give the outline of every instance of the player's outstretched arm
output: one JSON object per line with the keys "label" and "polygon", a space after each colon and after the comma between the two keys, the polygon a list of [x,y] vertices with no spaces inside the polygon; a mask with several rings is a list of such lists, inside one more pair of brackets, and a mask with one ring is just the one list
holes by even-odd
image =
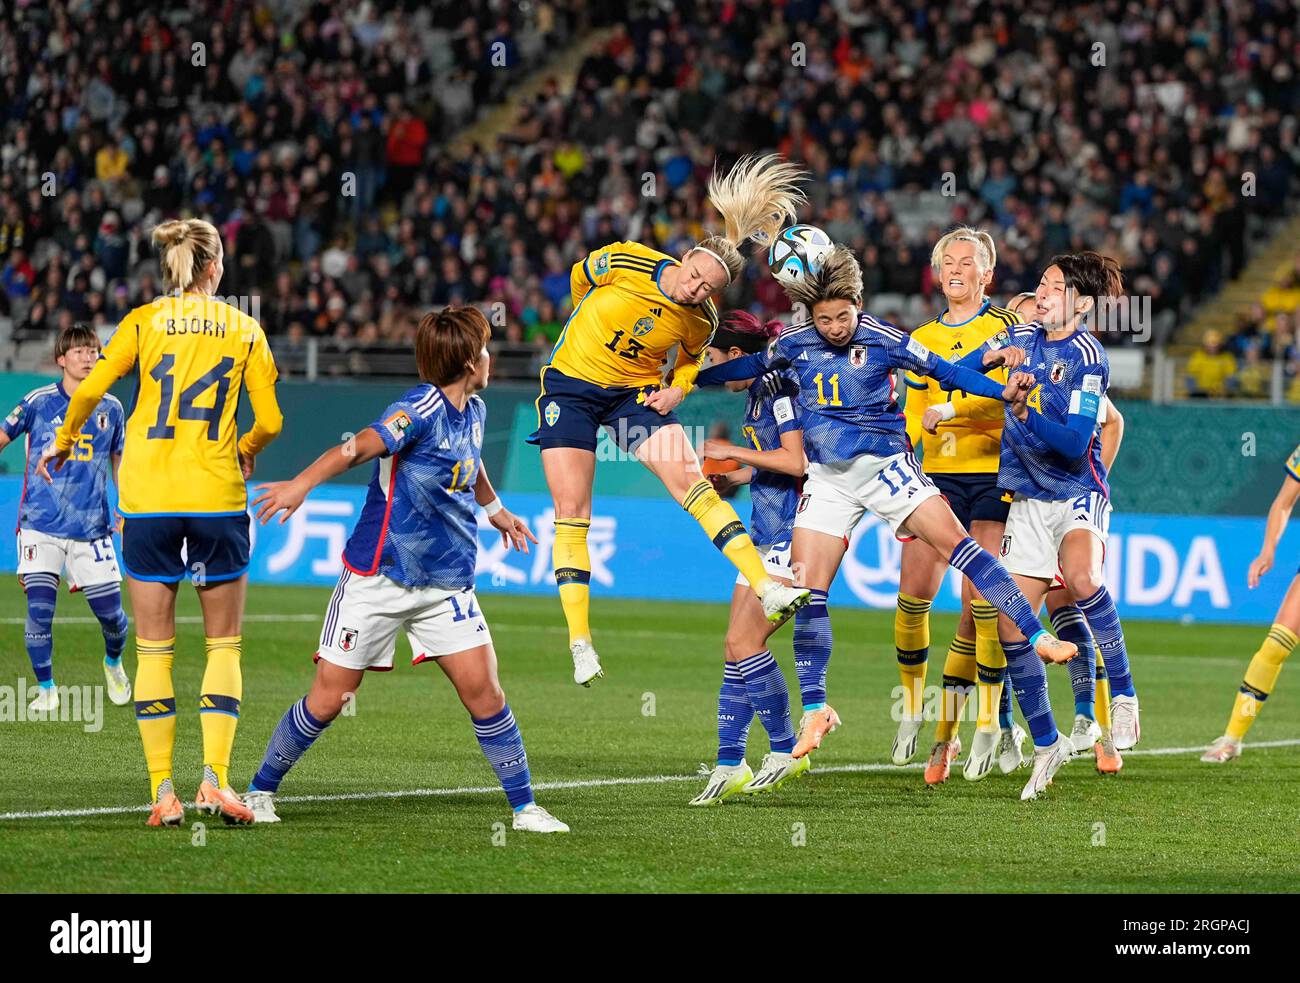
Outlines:
{"label": "player's outstretched arm", "polygon": [[502,533],[502,542],[517,551],[529,553],[528,541],[537,545],[538,541],[524,520],[512,513],[503,506],[488,477],[486,467],[480,462],[479,472],[475,482],[474,493],[476,502],[483,507],[491,525]]}
{"label": "player's outstretched arm", "polygon": [[732,359],[699,372],[697,382],[699,386],[718,385],[727,382],[759,377],[777,365],[768,365],[766,353],[760,352]]}
{"label": "player's outstretched arm", "polygon": [[387,453],[387,447],[373,428],[366,428],[341,445],[329,449],[291,480],[259,484],[255,490],[261,493],[252,502],[259,522],[264,525],[278,513],[284,512],[279,521],[282,525],[301,505],[311,490],[320,484],[347,471],[352,467],[368,462]]}
{"label": "player's outstretched arm", "polygon": [[1288,472],[1269,510],[1263,543],[1259,554],[1251,563],[1248,570],[1248,585],[1251,590],[1257,587],[1261,577],[1273,567],[1275,548],[1287,525],[1297,499],[1300,495],[1300,483],[1288,468]]}
{"label": "player's outstretched arm", "polygon": [[[1091,392],[1078,389],[1072,394],[1071,408],[1065,425],[1046,418],[1042,413],[1030,412],[1026,403],[1017,402],[1013,411],[1017,418],[1024,422],[1029,430],[1039,436],[1053,450],[1070,459],[1080,458],[1086,453],[1095,433],[1101,398],[1106,398],[1095,390]],[[1094,375],[1086,378],[1097,382],[1100,389],[1100,378]]]}
{"label": "player's outstretched arm", "polygon": [[733,444],[729,441],[721,439],[709,439],[704,442],[702,452],[704,457],[716,460],[733,460],[743,465],[801,478],[807,469],[801,429],[780,433],[781,448],[764,451]]}

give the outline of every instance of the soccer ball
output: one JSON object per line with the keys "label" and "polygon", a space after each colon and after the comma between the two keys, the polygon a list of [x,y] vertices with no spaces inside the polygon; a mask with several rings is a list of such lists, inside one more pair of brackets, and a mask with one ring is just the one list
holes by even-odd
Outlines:
{"label": "soccer ball", "polygon": [[833,248],[833,243],[825,232],[814,226],[801,224],[784,228],[776,237],[768,252],[768,262],[773,276],[782,284],[796,283],[819,272],[824,258]]}

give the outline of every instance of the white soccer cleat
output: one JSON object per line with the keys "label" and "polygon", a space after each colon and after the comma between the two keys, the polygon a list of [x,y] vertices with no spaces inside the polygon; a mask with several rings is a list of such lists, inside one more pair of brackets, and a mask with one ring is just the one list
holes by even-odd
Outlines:
{"label": "white soccer cleat", "polygon": [[721,804],[723,800],[741,791],[754,777],[754,773],[748,764],[743,760],[735,765],[717,765],[711,770],[705,765],[701,765],[700,773],[709,777],[705,789],[688,803],[692,806],[713,806]]}
{"label": "white soccer cleat", "polygon": [[1110,703],[1111,729],[1112,739],[1116,750],[1124,751],[1135,747],[1140,739],[1139,705],[1137,697],[1115,696]]}
{"label": "white soccer cleat", "polygon": [[1095,744],[1102,739],[1102,731],[1097,722],[1081,714],[1076,714],[1070,738],[1076,755],[1080,755],[1090,752]]}
{"label": "white soccer cleat", "polygon": [[36,697],[28,704],[28,712],[34,714],[44,714],[51,713],[57,709],[60,703],[57,687],[40,687]]}
{"label": "white soccer cleat", "polygon": [[513,814],[512,829],[540,833],[570,833],[570,827],[533,802]]}
{"label": "white soccer cleat", "polygon": [[996,761],[1000,742],[1001,731],[995,729],[990,731],[977,730],[963,767],[963,775],[966,780],[974,782],[982,780],[991,772]]}
{"label": "white soccer cleat", "polygon": [[1025,757],[1023,751],[1023,745],[1028,736],[1020,724],[1013,724],[1012,728],[1004,728],[1000,730],[997,751],[999,770],[1004,774],[1010,774],[1025,765]]}
{"label": "white soccer cleat", "polygon": [[775,790],[788,779],[798,777],[808,772],[811,766],[811,758],[807,755],[796,759],[790,752],[770,752],[764,756],[760,770],[742,789],[743,794],[754,794]]}
{"label": "white soccer cleat", "polygon": [[282,821],[274,809],[274,793],[268,791],[250,790],[241,797],[244,804],[254,813],[253,824],[276,823]]}
{"label": "white soccer cleat", "polygon": [[576,684],[589,688],[592,682],[603,677],[604,673],[597,654],[589,640],[579,640],[571,644],[571,651],[574,667],[574,680]]}
{"label": "white soccer cleat", "polygon": [[1020,798],[1024,801],[1036,799],[1052,782],[1053,777],[1062,765],[1068,762],[1073,756],[1073,745],[1068,736],[1058,733],[1058,740],[1049,747],[1035,749],[1031,778],[1022,791]]}
{"label": "white soccer cleat", "polygon": [[807,605],[811,596],[808,588],[786,586],[770,578],[760,597],[764,614],[768,622],[779,626],[793,616],[797,610]]}
{"label": "white soccer cleat", "polygon": [[905,717],[900,721],[898,730],[891,749],[891,759],[893,764],[900,766],[908,764],[916,755],[918,743],[918,736],[924,722],[920,716],[915,719]]}
{"label": "white soccer cleat", "polygon": [[110,666],[106,661],[103,665],[107,691],[110,701],[115,705],[121,706],[129,703],[131,699],[131,684],[120,661],[115,665]]}
{"label": "white soccer cleat", "polygon": [[1241,741],[1225,735],[1217,738],[1202,755],[1200,761],[1208,763],[1225,763],[1241,756],[1243,746]]}

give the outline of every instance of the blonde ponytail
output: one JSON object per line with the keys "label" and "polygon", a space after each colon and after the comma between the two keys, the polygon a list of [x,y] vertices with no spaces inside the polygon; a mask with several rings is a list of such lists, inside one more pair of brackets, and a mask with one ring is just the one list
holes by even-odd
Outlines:
{"label": "blonde ponytail", "polygon": [[185,219],[163,222],[153,230],[152,240],[160,255],[160,265],[164,282],[169,290],[189,290],[207,267],[221,253],[221,241],[217,229],[209,222],[199,219]]}
{"label": "blonde ponytail", "polygon": [[708,236],[694,247],[713,255],[727,271],[731,283],[743,272],[744,259],[738,248],[747,240],[771,241],[787,221],[796,221],[798,207],[807,203],[807,196],[796,184],[808,176],[805,171],[775,154],[742,157],[724,177],[715,170],[709,182],[708,195],[710,202],[723,218],[725,234]]}

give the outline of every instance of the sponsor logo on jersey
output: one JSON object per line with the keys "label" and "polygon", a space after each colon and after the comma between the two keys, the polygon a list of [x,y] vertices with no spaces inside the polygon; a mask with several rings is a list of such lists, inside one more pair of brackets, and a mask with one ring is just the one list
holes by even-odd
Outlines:
{"label": "sponsor logo on jersey", "polygon": [[560,409],[556,402],[552,401],[547,404],[544,410],[544,419],[547,425],[553,427],[557,422],[560,416]]}
{"label": "sponsor logo on jersey", "polygon": [[648,334],[655,326],[653,318],[647,316],[638,319],[632,329],[632,335],[639,337]]}
{"label": "sponsor logo on jersey", "polygon": [[356,646],[359,632],[355,629],[344,627],[340,632],[338,646],[340,651],[347,652],[352,651]]}
{"label": "sponsor logo on jersey", "polygon": [[850,349],[850,355],[849,359],[850,365],[856,368],[860,367],[865,364],[867,352],[867,347],[864,345],[853,345]]}
{"label": "sponsor logo on jersey", "polygon": [[999,552],[1002,557],[1006,557],[1009,553],[1011,542],[1011,535],[1004,535],[1002,538]]}
{"label": "sponsor logo on jersey", "polygon": [[388,431],[394,440],[400,440],[412,423],[411,419],[407,413],[403,411],[399,411],[384,421],[384,426]]}
{"label": "sponsor logo on jersey", "polygon": [[963,346],[960,341],[956,341],[953,345],[951,350],[954,352],[961,350],[963,350]]}
{"label": "sponsor logo on jersey", "polygon": [[662,307],[655,307],[650,309],[650,313],[655,317],[662,316]]}
{"label": "sponsor logo on jersey", "polygon": [[1058,384],[1064,378],[1066,371],[1066,366],[1064,362],[1060,361],[1054,361],[1049,372],[1049,380],[1054,384]]}

